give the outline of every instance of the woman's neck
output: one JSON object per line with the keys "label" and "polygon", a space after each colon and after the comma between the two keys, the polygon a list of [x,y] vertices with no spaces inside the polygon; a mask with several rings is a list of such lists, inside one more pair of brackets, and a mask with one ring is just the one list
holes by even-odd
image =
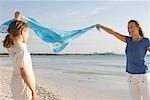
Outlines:
{"label": "woman's neck", "polygon": [[136,42],[137,41],[142,40],[140,39],[144,38],[139,35],[133,35],[132,37],[132,41]]}

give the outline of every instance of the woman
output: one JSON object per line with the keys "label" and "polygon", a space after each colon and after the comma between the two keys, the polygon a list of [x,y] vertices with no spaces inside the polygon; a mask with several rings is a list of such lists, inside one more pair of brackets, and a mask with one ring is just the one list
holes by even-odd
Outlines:
{"label": "woman", "polygon": [[129,73],[128,82],[131,93],[133,100],[150,100],[150,74],[148,72],[148,67],[145,63],[145,61],[144,59],[147,51],[150,51],[150,43],[149,39],[144,37],[144,34],[140,25],[136,20],[130,20],[128,23],[128,28],[129,36],[125,36],[113,30],[102,25],[97,24],[97,28],[100,28],[109,33],[113,35],[120,40],[125,43],[127,43],[126,50],[125,49],[127,61],[126,66],[126,72]]}
{"label": "woman", "polygon": [[29,52],[28,51],[26,44],[28,39],[28,28],[27,24],[21,21],[16,20],[10,23],[8,30],[8,34],[5,38],[4,43],[3,41],[3,46],[8,49],[9,54],[12,59],[12,61],[14,68],[12,77],[10,86],[13,97],[14,100],[36,100],[36,94],[35,83],[35,79],[32,67],[31,57]]}

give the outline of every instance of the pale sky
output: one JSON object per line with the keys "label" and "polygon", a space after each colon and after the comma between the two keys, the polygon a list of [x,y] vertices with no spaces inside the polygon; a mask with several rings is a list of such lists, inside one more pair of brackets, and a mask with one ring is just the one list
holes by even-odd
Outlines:
{"label": "pale sky", "polygon": [[[86,0],[80,1],[62,1],[43,0],[39,1],[35,0],[31,1],[32,0],[1,0],[0,3],[0,24],[12,18],[15,11],[20,11],[23,15],[34,18],[42,24],[48,27],[57,29],[66,30],[70,30],[81,29],[98,23],[104,25],[113,29],[121,33],[121,34],[128,35],[127,28],[127,24],[129,20],[134,19],[139,20],[145,32],[147,37],[150,38],[150,1],[148,0],[143,1],[139,0],[126,0],[128,1],[122,0],[123,1],[115,0],[107,0],[101,1],[103,0],[95,1]],[[113,52],[121,54],[124,54],[124,52],[126,44],[121,42],[114,37],[107,33],[103,31],[100,32],[95,29],[92,30],[84,34],[78,38],[70,42],[70,44],[62,51],[59,53],[92,53],[96,52],[100,53],[105,52]],[[28,43],[28,47],[30,52],[47,53],[53,53],[49,44],[43,42],[35,35],[33,31],[30,31],[30,37]],[[0,52],[8,52],[2,47],[2,43],[0,43]],[[4,35],[0,34],[0,40],[3,40],[4,36]]]}

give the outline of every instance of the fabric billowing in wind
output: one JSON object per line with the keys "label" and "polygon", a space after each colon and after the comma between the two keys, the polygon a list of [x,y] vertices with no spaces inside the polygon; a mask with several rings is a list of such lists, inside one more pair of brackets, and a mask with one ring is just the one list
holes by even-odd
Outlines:
{"label": "fabric billowing in wind", "polygon": [[[96,25],[95,25],[85,28],[78,30],[66,31],[62,31],[51,28],[46,27],[42,25],[34,19],[29,17],[21,16],[23,17],[19,20],[26,22],[24,23],[27,23],[28,27],[33,30],[38,37],[42,40],[47,43],[52,43],[53,45],[53,51],[55,52],[59,52],[63,50],[69,43],[71,41],[75,39],[83,34],[88,31],[94,28],[95,28]],[[12,21],[14,21],[14,19],[10,19],[12,20],[7,21],[0,26],[0,32],[3,33],[7,33],[8,26],[9,26]]]}

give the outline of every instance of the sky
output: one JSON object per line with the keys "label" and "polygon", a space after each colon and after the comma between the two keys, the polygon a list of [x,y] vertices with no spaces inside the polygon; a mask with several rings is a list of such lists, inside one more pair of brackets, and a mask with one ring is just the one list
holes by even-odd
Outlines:
{"label": "sky", "polygon": [[[142,26],[146,36],[149,38],[150,36],[150,1],[148,0],[102,0],[92,1],[88,0],[74,1],[56,0],[58,1],[46,0],[1,0],[0,3],[0,24],[12,18],[15,11],[19,11],[25,16],[31,17],[35,19],[41,23],[41,24],[46,26],[52,28],[69,31],[69,30],[73,30],[80,29],[93,25],[97,24],[101,24],[110,28],[124,35],[128,35],[127,28],[127,24],[129,20],[134,19],[138,20]],[[125,48],[126,44],[121,42],[113,36],[101,30],[101,32],[97,31],[96,28],[90,31],[89,31],[78,38],[70,42],[68,46],[62,51],[61,50],[60,54],[67,53],[97,53],[112,52],[120,54],[124,54],[125,52]],[[53,53],[51,49],[51,45],[43,42],[36,36],[32,30],[30,30],[29,33],[30,35],[28,43],[28,48],[31,53]],[[7,52],[7,50],[6,49],[2,47],[2,43],[0,43],[0,53]],[[4,35],[0,33],[0,41],[4,40]]]}

